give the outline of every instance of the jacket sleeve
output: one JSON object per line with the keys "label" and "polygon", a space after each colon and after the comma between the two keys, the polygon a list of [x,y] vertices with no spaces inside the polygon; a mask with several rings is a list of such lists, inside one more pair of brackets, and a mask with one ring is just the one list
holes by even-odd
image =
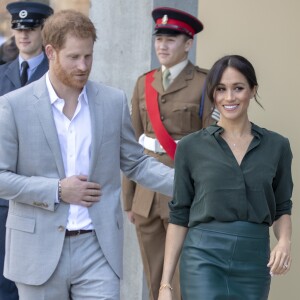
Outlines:
{"label": "jacket sleeve", "polygon": [[120,126],[121,130],[120,164],[121,171],[130,179],[150,190],[158,192],[171,197],[173,193],[173,184],[174,170],[163,164],[153,157],[144,154],[144,149],[136,140],[129,112],[126,98],[124,96],[122,108],[122,121]]}
{"label": "jacket sleeve", "polygon": [[[131,101],[131,119],[135,134],[137,141],[143,132],[143,127],[141,117],[139,111],[139,87],[138,89],[140,79],[138,79],[136,83]],[[136,188],[136,184],[134,181],[130,180],[124,175],[122,177],[122,193],[123,207],[125,211],[130,211],[132,207],[132,204],[135,193]]]}
{"label": "jacket sleeve", "polygon": [[19,144],[20,138],[24,139],[24,136],[19,137],[19,135],[15,120],[17,117],[14,113],[13,108],[7,100],[7,96],[2,96],[0,99],[0,198],[1,198],[41,208],[46,210],[53,211],[56,209],[56,199],[58,182],[59,178],[50,178],[39,176],[29,176],[18,174],[19,154]]}

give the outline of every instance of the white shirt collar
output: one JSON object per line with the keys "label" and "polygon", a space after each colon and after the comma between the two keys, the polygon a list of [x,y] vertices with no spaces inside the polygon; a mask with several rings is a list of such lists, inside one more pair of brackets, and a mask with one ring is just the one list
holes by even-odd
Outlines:
{"label": "white shirt collar", "polygon": [[[49,74],[49,70],[46,74],[46,84],[48,91],[50,99],[50,103],[53,104],[54,104],[57,100],[62,99],[58,97],[50,81]],[[86,86],[84,86],[84,87],[78,98],[78,100],[84,100],[87,104],[88,102],[88,98],[86,92]]]}

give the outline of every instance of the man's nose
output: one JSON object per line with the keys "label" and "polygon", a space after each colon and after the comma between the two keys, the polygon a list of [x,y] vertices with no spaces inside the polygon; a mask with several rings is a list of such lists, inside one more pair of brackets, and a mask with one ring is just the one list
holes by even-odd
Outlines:
{"label": "man's nose", "polygon": [[79,60],[78,65],[79,66],[77,66],[79,70],[86,71],[88,68],[88,63],[86,59],[83,58]]}

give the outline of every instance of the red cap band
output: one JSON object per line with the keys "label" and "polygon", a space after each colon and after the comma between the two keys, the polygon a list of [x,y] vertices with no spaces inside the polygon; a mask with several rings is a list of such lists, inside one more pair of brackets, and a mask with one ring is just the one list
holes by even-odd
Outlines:
{"label": "red cap band", "polygon": [[[158,18],[156,22],[156,25],[164,25],[166,29],[167,28],[171,29],[173,28],[176,30],[181,30],[187,33],[192,36],[194,36],[195,32],[195,30],[190,26],[186,23],[175,19],[170,19],[169,17],[166,23],[164,22],[164,18]],[[160,26],[156,28],[158,29],[159,28],[164,28]]]}

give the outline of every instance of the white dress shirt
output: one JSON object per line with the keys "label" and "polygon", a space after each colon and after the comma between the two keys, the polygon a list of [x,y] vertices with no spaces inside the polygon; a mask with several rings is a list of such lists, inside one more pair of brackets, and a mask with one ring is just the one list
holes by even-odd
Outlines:
{"label": "white dress shirt", "polygon": [[[85,86],[78,98],[78,103],[73,117],[70,121],[63,113],[63,109],[65,101],[57,96],[50,81],[48,71],[46,74],[46,83],[52,107],[53,114],[59,140],[64,166],[66,177],[74,175],[88,175],[91,150],[91,121],[88,100]],[[93,225],[86,207],[71,204],[70,207],[67,225],[67,230],[93,229]]]}

